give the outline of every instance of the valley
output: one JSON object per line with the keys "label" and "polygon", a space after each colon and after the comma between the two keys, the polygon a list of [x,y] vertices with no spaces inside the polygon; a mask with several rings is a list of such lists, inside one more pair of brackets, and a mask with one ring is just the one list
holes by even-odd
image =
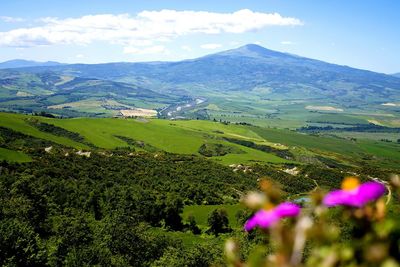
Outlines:
{"label": "valley", "polygon": [[140,1],[0,0],[0,266],[11,267],[130,267],[400,267],[400,15],[400,1],[390,0],[345,1],[267,0],[230,1],[226,0]]}
{"label": "valley", "polygon": [[[0,250],[5,247],[6,259],[12,261],[15,254],[21,255],[20,260],[23,264],[42,266],[93,264],[108,266],[205,266],[223,264],[223,244],[234,238],[245,250],[243,259],[251,259],[251,251],[264,241],[255,238],[257,232],[244,233],[243,225],[253,212],[244,205],[246,193],[261,190],[266,183],[282,201],[292,201],[309,211],[327,191],[340,187],[344,177],[357,175],[361,181],[380,181],[389,189],[390,176],[400,171],[400,78],[336,65],[270,50],[257,45],[248,45],[195,59],[173,62],[88,64],[61,64],[12,61],[0,66],[0,96],[0,199],[3,208],[0,212]],[[329,215],[334,224],[348,232],[349,226],[339,220],[334,209]],[[394,201],[388,208],[395,216],[398,212],[398,200],[393,197]],[[25,240],[20,246],[14,246],[14,240]]]}
{"label": "valley", "polygon": [[59,64],[49,66],[41,65],[20,67],[0,70],[0,110],[28,113],[44,111],[63,117],[111,117],[119,114],[118,110],[139,108],[157,110],[159,118],[222,120],[237,123],[244,122],[259,126],[295,129],[307,125],[307,122],[324,115],[357,118],[376,124],[392,127],[398,126],[399,108],[399,97],[400,79],[393,76],[336,65],[302,57],[270,50],[257,45],[248,45],[195,59],[175,62],[123,63],[95,64]]}

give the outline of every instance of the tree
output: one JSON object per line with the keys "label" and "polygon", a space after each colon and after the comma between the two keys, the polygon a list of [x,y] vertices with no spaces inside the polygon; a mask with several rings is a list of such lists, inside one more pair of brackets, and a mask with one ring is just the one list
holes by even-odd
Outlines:
{"label": "tree", "polygon": [[216,241],[210,241],[205,244],[198,244],[194,246],[189,248],[182,247],[170,247],[166,249],[162,257],[152,263],[150,267],[162,267],[166,266],[183,267],[191,266],[195,267],[212,266],[223,266],[221,254],[222,254],[221,247]]}
{"label": "tree", "polygon": [[209,233],[213,233],[216,237],[220,233],[224,233],[232,231],[232,230],[229,226],[229,221],[227,213],[225,209],[216,209],[209,215],[208,220],[208,225],[210,228],[206,231]]}
{"label": "tree", "polygon": [[201,230],[197,225],[195,218],[191,213],[188,217],[188,221],[189,223],[188,227],[191,232],[196,235],[199,234],[201,234]]}
{"label": "tree", "polygon": [[164,218],[165,226],[171,229],[172,230],[182,230],[183,228],[182,218],[181,218],[180,214],[183,210],[183,202],[181,198],[178,195],[174,194],[169,194],[166,200],[165,205],[164,214]]}
{"label": "tree", "polygon": [[29,224],[30,223],[15,219],[5,219],[0,221],[0,265],[3,266],[7,265],[10,266],[45,266],[45,259],[46,253],[41,246],[39,236]]}

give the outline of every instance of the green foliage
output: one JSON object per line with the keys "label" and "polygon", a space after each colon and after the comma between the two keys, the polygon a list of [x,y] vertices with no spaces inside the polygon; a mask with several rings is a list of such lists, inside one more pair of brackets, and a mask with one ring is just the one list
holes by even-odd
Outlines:
{"label": "green foliage", "polygon": [[167,266],[186,267],[186,266],[197,267],[210,266],[218,264],[222,264],[222,257],[221,259],[222,250],[219,245],[213,242],[209,242],[208,244],[198,245],[194,246],[189,249],[181,247],[175,248],[171,248],[167,249],[162,257],[156,261],[150,266],[155,267],[163,267]]}
{"label": "green foliage", "polygon": [[208,157],[219,156],[223,156],[230,153],[239,154],[244,153],[243,151],[235,147],[223,145],[224,144],[211,143],[207,143],[201,145],[198,151],[201,155]]}
{"label": "green foliage", "polygon": [[292,194],[296,194],[300,192],[306,192],[310,191],[316,187],[316,186],[312,179],[309,178],[304,175],[295,176],[284,172],[280,172],[276,171],[273,167],[265,165],[258,165],[253,167],[254,171],[258,173],[261,176],[271,180],[277,183],[278,187],[280,187],[285,192]]}
{"label": "green foliage", "polygon": [[35,232],[30,223],[25,221],[14,218],[9,218],[0,220],[0,265],[4,266],[8,265],[9,266],[44,266],[46,261],[45,254],[45,249],[44,249],[38,234]]}
{"label": "green foliage", "polygon": [[149,152],[154,152],[161,151],[161,150],[153,146],[148,144],[143,141],[138,141],[128,137],[115,135],[117,136],[114,136],[120,139],[130,145],[137,148],[142,149]]}
{"label": "green foliage", "polygon": [[229,222],[228,215],[225,209],[215,209],[215,210],[211,212],[207,220],[209,228],[207,232],[211,233],[217,236],[221,233],[231,232],[232,230],[229,226]]}
{"label": "green foliage", "polygon": [[201,229],[198,227],[194,216],[193,215],[189,215],[187,219],[188,221],[188,229],[194,234],[199,234],[201,233]]}
{"label": "green foliage", "polygon": [[[188,225],[183,224],[181,216],[183,211],[184,203],[191,204],[198,202],[223,203],[227,196],[238,199],[231,186],[243,190],[250,189],[255,183],[249,183],[246,175],[233,173],[231,169],[208,161],[200,157],[176,155],[163,153],[157,155],[144,153],[132,155],[124,151],[113,152],[113,156],[94,153],[88,158],[76,155],[69,150],[64,150],[70,152],[69,156],[59,153],[38,152],[34,163],[27,163],[23,165],[1,162],[0,175],[0,264],[10,264],[38,266],[47,265],[85,265],[148,266],[158,259],[167,260],[165,251],[181,247],[180,242],[176,237],[153,231],[154,227],[162,227],[167,231],[181,231],[188,230],[199,235],[200,230],[194,220],[190,220]],[[204,256],[206,248],[199,247],[196,255],[185,247],[183,257],[197,266],[214,261],[218,252],[210,252]]]}
{"label": "green foliage", "polygon": [[[400,194],[400,180],[398,176],[393,176],[390,183],[368,184],[380,190],[378,195],[372,197],[371,192],[372,188],[364,191],[358,183],[357,178],[352,177],[343,184],[342,195],[339,196],[332,192],[329,197],[340,199],[346,199],[353,201],[363,201],[356,205],[349,202],[332,206],[327,204],[324,191],[316,190],[309,195],[309,201],[299,214],[294,216],[278,215],[274,207],[264,213],[258,213],[259,208],[272,205],[271,200],[282,199],[282,195],[270,183],[263,181],[262,191],[257,198],[252,194],[244,197],[244,203],[257,212],[257,217],[250,218],[257,221],[259,229],[248,233],[247,239],[237,234],[236,240],[231,239],[226,242],[225,251],[228,266],[291,266],[295,267],[318,266],[399,266],[400,262],[399,252],[400,228],[396,221],[399,210],[398,192]],[[355,182],[357,192],[345,190],[348,182]],[[396,198],[390,195],[383,197],[385,186],[388,191],[396,194]],[[280,216],[278,220],[268,225],[264,224],[270,221],[274,216]],[[264,193],[266,197],[260,197]],[[240,251],[238,245],[242,245]]]}
{"label": "green foliage", "polygon": [[189,222],[189,217],[193,216],[195,219],[199,227],[203,229],[208,229],[208,222],[207,224],[208,216],[216,209],[223,209],[227,212],[230,225],[229,226],[234,229],[242,229],[242,224],[238,224],[236,218],[236,214],[245,208],[240,204],[230,204],[230,202],[236,202],[234,198],[229,200],[228,204],[211,205],[207,204],[199,205],[191,205],[185,206],[182,215],[183,219],[187,222]]}
{"label": "green foliage", "polygon": [[344,132],[362,132],[383,133],[400,133],[400,128],[389,127],[372,124],[360,124],[362,125],[358,125],[349,127],[344,127],[322,126],[309,126],[300,128],[299,131],[304,132],[312,132],[310,133],[321,132],[337,131]]}
{"label": "green foliage", "polygon": [[257,144],[251,141],[231,138],[223,138],[226,140],[230,142],[238,144],[258,150],[269,153],[272,153],[282,158],[289,159],[293,159],[293,154],[289,151],[286,149],[277,149],[270,146],[263,145]]}

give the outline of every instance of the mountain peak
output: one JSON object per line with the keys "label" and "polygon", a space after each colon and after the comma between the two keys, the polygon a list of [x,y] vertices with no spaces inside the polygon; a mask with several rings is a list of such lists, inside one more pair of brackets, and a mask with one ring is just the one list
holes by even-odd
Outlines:
{"label": "mountain peak", "polygon": [[255,44],[246,44],[246,45],[239,47],[238,48],[225,51],[218,53],[218,55],[235,56],[239,56],[254,57],[258,58],[263,57],[261,58],[270,57],[277,57],[288,56],[288,54],[268,49],[262,46]]}
{"label": "mountain peak", "polygon": [[260,45],[256,44],[248,44],[244,45],[236,49],[246,49],[248,50],[257,52],[267,50],[269,50]]}

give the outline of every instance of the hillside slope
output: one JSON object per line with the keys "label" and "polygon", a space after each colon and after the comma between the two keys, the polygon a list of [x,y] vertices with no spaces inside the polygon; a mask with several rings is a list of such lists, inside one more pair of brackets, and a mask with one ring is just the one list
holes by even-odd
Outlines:
{"label": "hillside slope", "polygon": [[145,87],[132,84],[97,79],[76,77],[67,75],[59,75],[51,71],[36,73],[25,72],[14,69],[0,70],[0,108],[7,110],[32,113],[48,109],[52,113],[56,113],[64,115],[81,116],[90,116],[94,114],[111,116],[117,114],[118,110],[135,108],[136,106],[145,107],[147,103],[152,107],[165,106],[175,102],[181,98],[155,92],[145,88]]}
{"label": "hillside slope", "polygon": [[[334,167],[346,165],[397,167],[400,162],[400,144],[363,140],[356,141],[329,137],[307,135],[286,130],[271,129],[267,128],[196,120],[188,121],[173,121],[154,119],[145,121],[132,119],[91,118],[57,119],[16,114],[0,113],[0,148],[31,153],[29,149],[25,151],[19,139],[28,139],[22,137],[8,141],[7,137],[15,135],[11,131],[47,141],[38,146],[42,149],[53,144],[61,147],[99,151],[119,149],[137,151],[147,151],[152,153],[163,152],[203,156],[224,165],[237,164],[271,163],[286,164],[295,164],[310,163]],[[34,139],[25,144],[29,147],[29,143],[38,143]]]}

